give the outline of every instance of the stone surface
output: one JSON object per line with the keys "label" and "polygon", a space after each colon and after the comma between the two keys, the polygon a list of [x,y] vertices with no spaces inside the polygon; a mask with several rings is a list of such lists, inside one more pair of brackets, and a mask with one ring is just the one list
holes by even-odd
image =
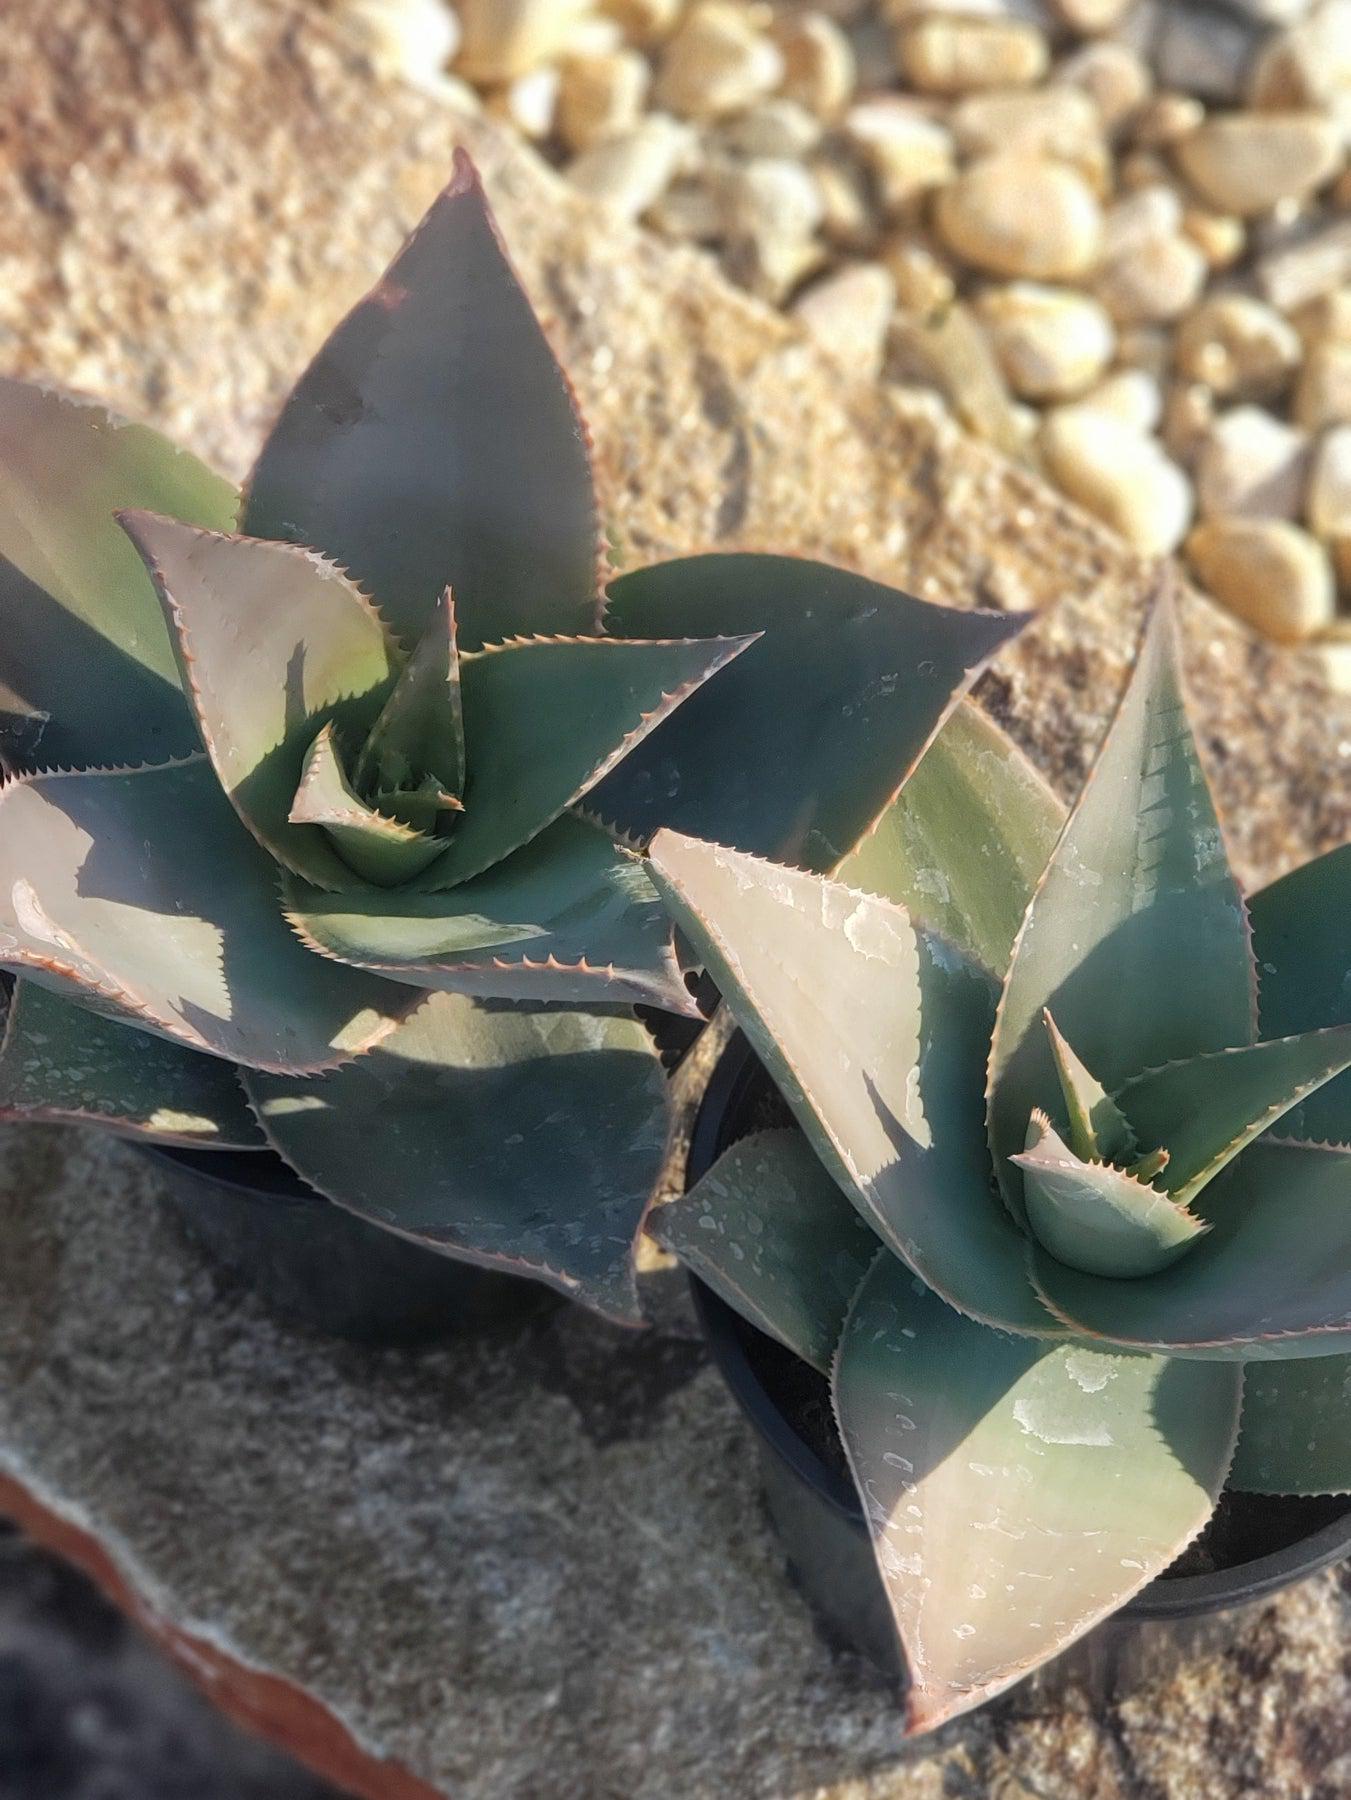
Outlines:
{"label": "stone surface", "polygon": [[577,190],[626,220],[638,217],[656,202],[670,182],[690,142],[685,126],[664,114],[649,114],[633,127],[592,145],[570,165],[569,176]]}
{"label": "stone surface", "polygon": [[[512,1338],[419,1356],[363,1356],[284,1333],[210,1278],[177,1243],[135,1154],[74,1133],[0,1136],[0,1449],[6,1506],[86,1560],[222,1701],[371,1795],[426,1798],[428,1781],[462,1800],[806,1800],[952,1800],[967,1796],[1302,1800],[1345,1784],[1351,1686],[1341,1663],[1351,1604],[1331,1576],[1258,1613],[1234,1644],[1121,1704],[1014,1699],[926,1744],[905,1746],[894,1700],[865,1670],[819,1644],[763,1526],[745,1428],[678,1321],[637,1339],[564,1311]],[[1155,569],[1026,472],[962,437],[928,402],[851,382],[795,328],[720,285],[702,259],[630,233],[577,198],[487,123],[459,120],[426,94],[368,87],[360,58],[276,0],[50,0],[9,20],[0,76],[0,367],[98,390],[241,473],[279,399],[333,320],[372,280],[444,178],[456,140],[477,154],[518,263],[566,357],[593,425],[612,532],[625,562],[704,545],[761,544],[849,561],[938,600],[1047,608],[981,694],[1062,786],[1077,781],[1116,696]],[[1194,596],[1184,605],[1190,685],[1238,863],[1255,880],[1351,835],[1351,701],[1328,692],[1316,663],[1263,645]]]}

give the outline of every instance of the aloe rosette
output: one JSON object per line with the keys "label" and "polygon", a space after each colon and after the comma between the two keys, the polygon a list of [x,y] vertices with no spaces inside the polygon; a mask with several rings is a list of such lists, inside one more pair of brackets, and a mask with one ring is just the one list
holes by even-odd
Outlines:
{"label": "aloe rosette", "polygon": [[88,401],[13,380],[0,383],[0,961],[18,977],[0,1062],[0,1109],[12,1117],[89,1120],[134,1137],[196,1147],[271,1146],[324,1196],[440,1251],[536,1274],[617,1318],[638,1317],[631,1255],[668,1140],[666,1082],[636,1006],[694,1012],[673,932],[640,853],[654,828],[667,823],[826,871],[864,836],[983,664],[1020,621],[926,605],[855,574],[791,558],[711,554],[608,576],[585,429],[571,390],[506,256],[472,165],[461,155],[452,181],[376,287],[336,329],[284,404],[243,493],[153,432]]}
{"label": "aloe rosette", "polygon": [[1158,608],[1095,767],[1069,815],[1010,745],[954,720],[879,828],[831,880],[667,830],[653,840],[651,871],[801,1127],[762,1132],[734,1144],[684,1198],[660,1209],[650,1229],[738,1310],[826,1375],[910,1674],[909,1725],[922,1731],[1000,1691],[1102,1619],[1168,1566],[1206,1523],[1224,1486],[1280,1495],[1351,1492],[1351,945],[1351,845],[1318,858],[1245,900],[1233,873],[1185,710],[1171,606]]}

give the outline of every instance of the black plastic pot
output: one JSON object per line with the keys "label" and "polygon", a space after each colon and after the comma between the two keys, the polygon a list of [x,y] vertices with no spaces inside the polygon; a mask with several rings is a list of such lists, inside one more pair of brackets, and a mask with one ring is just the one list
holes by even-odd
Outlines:
{"label": "black plastic pot", "polygon": [[[906,1676],[857,1493],[844,1472],[827,1462],[794,1415],[803,1382],[820,1379],[739,1315],[706,1286],[692,1277],[693,1297],[715,1361],[757,1436],[767,1506],[792,1572],[827,1637],[864,1656],[887,1676],[903,1685]],[[1188,1658],[1230,1643],[1238,1616],[1286,1587],[1351,1554],[1351,1498],[1268,1501],[1244,1497],[1260,1514],[1249,1538],[1258,1553],[1234,1566],[1203,1573],[1160,1576],[1116,1614],[1022,1684],[1018,1694],[1038,1705],[1076,1688],[1092,1699],[1117,1699],[1144,1680],[1172,1671]],[[686,1184],[692,1185],[728,1146],[772,1119],[779,1102],[771,1080],[742,1035],[734,1036],[710,1079],[692,1135]]]}
{"label": "black plastic pot", "polygon": [[200,1151],[140,1145],[164,1182],[165,1192],[187,1235],[216,1261],[253,1289],[270,1309],[291,1324],[368,1345],[411,1346],[518,1321],[560,1298],[542,1284],[437,1254],[363,1220],[313,1192],[271,1151]]}

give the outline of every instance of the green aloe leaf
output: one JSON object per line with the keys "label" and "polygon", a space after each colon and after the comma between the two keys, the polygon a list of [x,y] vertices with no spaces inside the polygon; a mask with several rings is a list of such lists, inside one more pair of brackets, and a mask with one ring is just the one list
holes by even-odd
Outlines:
{"label": "green aloe leaf", "polygon": [[321,727],[332,721],[345,742],[360,743],[380,712],[395,679],[399,656],[375,610],[341,572],[313,552],[285,545],[190,529],[171,520],[140,513],[123,516],[123,526],[146,562],[173,626],[186,687],[219,779],[250,831],[284,866],[321,886],[355,887],[361,884],[316,825],[291,823],[290,811],[311,747]]}
{"label": "green aloe leaf", "polygon": [[1252,1041],[1254,1034],[1254,972],[1242,895],[1232,872],[1185,710],[1172,608],[1164,601],[1155,610],[1119,710],[1027,912],[1005,986],[991,1050],[989,1128],[996,1175],[1015,1210],[1021,1186],[1007,1159],[1021,1151],[1031,1109],[1053,1107],[1058,1090],[1053,1054],[1041,1017],[1048,1006],[1075,1050],[1110,1092],[1146,1066]]}
{"label": "green aloe leaf", "polygon": [[1065,807],[1023,753],[974,703],[966,700],[950,713],[896,798],[835,871],[841,881],[903,904],[915,919],[945,936],[995,975],[1004,975],[1025,910],[1064,823]]}
{"label": "green aloe leaf", "polygon": [[1241,1429],[1228,1485],[1241,1490],[1261,1493],[1318,1495],[1351,1491],[1351,1356],[1341,1355],[1248,1366],[1245,1375]]}
{"label": "green aloe leaf", "polygon": [[182,693],[174,651],[154,593],[137,556],[113,520],[116,507],[149,507],[203,526],[230,527],[238,504],[235,489],[194,458],[144,426],[127,422],[90,401],[14,380],[0,379],[0,624],[5,646],[4,682],[0,685],[0,759],[14,771],[46,766],[157,761],[193,753],[200,747],[193,718]]}
{"label": "green aloe leaf", "polygon": [[1076,1156],[1082,1160],[1126,1164],[1136,1153],[1136,1139],[1126,1118],[1056,1027],[1049,1009],[1043,1011],[1043,1022],[1049,1038],[1057,1076],[1068,1119],[1071,1145]]}
{"label": "green aloe leaf", "polygon": [[413,999],[404,988],[315,956],[301,945],[280,912],[275,865],[239,822],[205,756],[133,771],[73,772],[25,777],[0,789],[0,963],[102,1013],[232,1062],[281,1069],[324,1069],[359,1053],[389,1031]]}
{"label": "green aloe leaf", "polygon": [[1166,1351],[1179,1357],[1230,1360],[1302,1358],[1351,1351],[1351,1150],[1259,1139],[1207,1186],[1198,1209],[1212,1227],[1180,1262],[1144,1280],[1131,1281],[1103,1279],[1071,1270],[1042,1252],[1033,1253],[1037,1290],[1059,1318],[1080,1336],[1124,1347]]}
{"label": "green aloe leaf", "polygon": [[1023,628],[1024,618],[943,608],[827,564],[789,557],[717,554],[681,559],[625,574],[608,588],[607,629],[632,637],[763,632],[761,639],[719,681],[687,704],[595,791],[592,810],[633,837],[646,841],[661,825],[825,873],[835,869],[886,809],[943,720],[993,654]]}
{"label": "green aloe leaf", "polygon": [[590,632],[597,629],[600,544],[586,432],[570,388],[505,254],[472,163],[458,151],[453,178],[377,286],[334,331],[292,393],[252,472],[242,524],[249,534],[315,545],[374,594],[408,646],[420,639],[445,586],[454,588],[463,649],[517,634]]}
{"label": "green aloe leaf", "polygon": [[290,823],[320,826],[346,865],[364,879],[380,886],[394,886],[426,868],[446,847],[447,840],[427,836],[394,817],[383,814],[363,801],[349,782],[335,740],[332,722],[324,726],[310,749],[289,815]]}
{"label": "green aloe leaf", "polygon": [[1024,1200],[1030,1228],[1046,1251],[1071,1268],[1102,1276],[1124,1278],[1151,1274],[1174,1263],[1208,1227],[1174,1200],[1123,1171],[1106,1164],[1081,1160],[1059,1137],[1044,1114],[1034,1111],[1025,1151],[1012,1159],[1024,1174]]}
{"label": "green aloe leaf", "polygon": [[859,1290],[841,1341],[833,1380],[838,1418],[911,1674],[907,1725],[923,1732],[997,1694],[1107,1617],[1163,1570],[1207,1521],[1223,1485],[1238,1425],[1242,1373],[1238,1368],[1096,1352],[992,1334],[945,1306],[893,1260],[882,1258]]}
{"label": "green aloe leaf", "polygon": [[648,1223],[648,1234],[670,1251],[743,1316],[826,1375],[853,1295],[881,1247],[798,1130],[764,1131],[730,1146],[686,1195],[655,1210]]}
{"label": "green aloe leaf", "polygon": [[1223,1167],[1321,1085],[1351,1066],[1351,1025],[1211,1053],[1147,1071],[1126,1084],[1117,1095],[1143,1146],[1163,1146],[1170,1152],[1163,1183],[1178,1202],[1188,1206]]}
{"label": "green aloe leaf", "polygon": [[465,745],[455,606],[450,589],[444,591],[424,632],[367,739],[353,773],[361,789],[395,789],[426,776],[434,777],[443,793],[459,798],[465,783]]}
{"label": "green aloe leaf", "polygon": [[445,893],[386,891],[334,895],[289,877],[284,888],[287,916],[305,944],[322,954],[418,987],[549,1001],[646,1003],[698,1017],[675,956],[670,921],[639,857],[612,842],[602,829],[566,814],[520,850],[483,874]]}
{"label": "green aloe leaf", "polygon": [[745,650],[750,638],[645,641],[598,638],[517,640],[460,658],[467,768],[464,817],[455,828],[449,850],[418,885],[444,889],[484,871],[541,832],[710,678]]}
{"label": "green aloe leaf", "polygon": [[[1351,844],[1312,860],[1250,897],[1250,907],[1255,953],[1259,974],[1259,1013],[1263,1036],[1275,1037],[1351,1023],[1351,966],[1347,952],[1347,921],[1351,916]],[[1351,1141],[1351,1076],[1349,1072],[1310,1094],[1285,1120],[1282,1134],[1308,1141]]]}
{"label": "green aloe leaf", "polygon": [[827,1168],[877,1233],[946,1299],[974,1317],[1008,1330],[1057,1336],[1057,1328],[1031,1293],[1024,1266],[1025,1241],[993,1194],[982,1128],[983,1067],[994,1006],[993,982],[949,945],[915,926],[901,907],[831,882],[668,831],[654,839],[648,867],[669,908],[772,1075]]}
{"label": "green aloe leaf", "polygon": [[641,1323],[633,1267],[634,1244],[664,1162],[669,1120],[666,1086],[651,1038],[632,1016],[483,1003],[460,995],[434,994],[378,1049],[344,1068],[310,1081],[247,1073],[247,1090],[268,1138],[305,1180],[342,1206],[436,1251],[537,1278],[621,1322]]}
{"label": "green aloe leaf", "polygon": [[228,1063],[101,1016],[27,979],[16,980],[0,1049],[0,1116],[31,1122],[43,1121],[95,1125],[134,1139],[197,1148],[260,1148],[265,1141],[245,1102],[235,1068]]}

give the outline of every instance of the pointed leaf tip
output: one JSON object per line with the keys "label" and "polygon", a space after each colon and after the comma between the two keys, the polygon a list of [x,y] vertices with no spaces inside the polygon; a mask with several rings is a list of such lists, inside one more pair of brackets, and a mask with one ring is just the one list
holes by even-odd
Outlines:
{"label": "pointed leaf tip", "polygon": [[598,571],[602,550],[585,422],[504,247],[473,162],[457,151],[451,179],[375,287],[335,329],[289,397],[264,447],[246,490],[243,524],[249,534],[315,543],[376,595],[405,644],[415,644],[443,587],[456,590],[463,648],[474,649],[515,632],[595,633],[599,623]]}
{"label": "pointed leaf tip", "polygon": [[1255,1034],[1255,972],[1243,896],[1229,863],[1221,828],[1186,712],[1175,626],[1166,600],[1152,611],[1134,668],[1098,755],[1026,912],[1004,989],[992,1042],[989,1078],[989,1131],[996,1169],[1010,1205],[1017,1209],[1022,1189],[1009,1158],[1020,1150],[1031,1108],[1051,1104],[1059,1086],[1052,1047],[1040,1019],[1046,1006],[1098,1082],[1113,1094],[1142,1067],[1252,1041]]}
{"label": "pointed leaf tip", "polygon": [[1058,1078],[1069,1119],[1071,1148],[1081,1160],[1120,1164],[1135,1156],[1136,1144],[1129,1124],[1115,1103],[1075,1053],[1056,1025],[1048,1006],[1043,1009],[1042,1019],[1050,1040]]}
{"label": "pointed leaf tip", "polygon": [[666,824],[742,850],[824,872],[835,870],[887,808],[953,706],[997,651],[1022,628],[1019,619],[934,605],[844,569],[803,558],[750,554],[714,554],[679,559],[622,575],[609,585],[608,631],[634,636],[762,631],[763,639],[598,786],[595,808],[629,834],[645,840]]}

